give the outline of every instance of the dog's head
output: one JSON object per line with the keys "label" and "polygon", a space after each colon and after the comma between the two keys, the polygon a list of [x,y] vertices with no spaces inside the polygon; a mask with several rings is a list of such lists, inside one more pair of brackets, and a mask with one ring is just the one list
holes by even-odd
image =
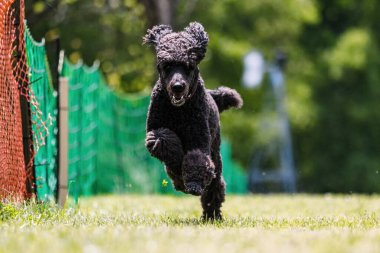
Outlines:
{"label": "dog's head", "polygon": [[205,55],[208,42],[208,36],[201,24],[194,22],[180,32],[173,32],[170,26],[164,25],[155,26],[149,30],[143,39],[144,43],[150,44],[156,47],[157,59],[157,67],[162,85],[165,87],[171,101],[174,106],[182,106],[195,92],[198,82],[199,74],[198,65]]}

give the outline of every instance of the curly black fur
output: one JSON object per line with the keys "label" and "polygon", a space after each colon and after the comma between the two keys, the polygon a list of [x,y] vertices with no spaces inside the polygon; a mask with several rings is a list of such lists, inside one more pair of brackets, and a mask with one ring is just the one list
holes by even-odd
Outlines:
{"label": "curly black fur", "polygon": [[242,105],[242,100],[239,93],[235,90],[231,89],[227,87],[220,87],[214,90],[208,90],[208,91],[213,98],[218,107],[219,111],[219,113],[232,107],[240,108]]}
{"label": "curly black fur", "polygon": [[206,52],[208,41],[208,36],[201,24],[194,22],[180,32],[173,32],[170,26],[164,25],[156,26],[149,30],[144,38],[144,42],[155,46],[157,57],[157,67],[159,74],[159,78],[152,92],[147,121],[146,147],[152,155],[165,163],[165,168],[176,189],[194,195],[200,195],[203,209],[203,218],[208,219],[222,219],[220,207],[225,198],[225,184],[222,174],[222,163],[220,153],[220,136],[219,113],[231,107],[242,107],[242,101],[240,95],[234,90],[222,86],[216,90],[206,90],[197,66],[204,57]]}
{"label": "curly black fur", "polygon": [[195,195],[202,195],[203,191],[211,182],[216,176],[215,173],[215,167],[213,162],[210,157],[201,151],[197,149],[189,151],[183,159],[182,167],[183,173],[183,179],[185,183],[185,189],[187,189],[188,193]]}

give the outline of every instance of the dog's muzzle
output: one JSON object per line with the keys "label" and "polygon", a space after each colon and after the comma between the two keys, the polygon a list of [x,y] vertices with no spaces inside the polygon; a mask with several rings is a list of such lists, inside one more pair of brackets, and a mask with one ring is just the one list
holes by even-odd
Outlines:
{"label": "dog's muzzle", "polygon": [[171,87],[171,93],[172,91],[171,98],[171,102],[173,105],[178,107],[183,105],[186,101],[186,94],[187,92],[185,91],[186,87],[184,83],[181,83],[177,81]]}
{"label": "dog's muzzle", "polygon": [[171,102],[173,105],[178,107],[183,105],[186,101],[186,99],[184,95],[180,96],[182,97],[176,98],[175,94],[174,96],[173,94],[171,97]]}

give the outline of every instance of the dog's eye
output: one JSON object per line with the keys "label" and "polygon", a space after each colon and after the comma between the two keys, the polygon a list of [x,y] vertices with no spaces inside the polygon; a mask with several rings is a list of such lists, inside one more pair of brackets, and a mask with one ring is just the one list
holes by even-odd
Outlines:
{"label": "dog's eye", "polygon": [[163,67],[164,71],[169,72],[172,68],[172,66],[170,65],[166,65]]}
{"label": "dog's eye", "polygon": [[191,67],[187,67],[185,68],[186,74],[190,75],[189,74],[193,71],[193,68]]}

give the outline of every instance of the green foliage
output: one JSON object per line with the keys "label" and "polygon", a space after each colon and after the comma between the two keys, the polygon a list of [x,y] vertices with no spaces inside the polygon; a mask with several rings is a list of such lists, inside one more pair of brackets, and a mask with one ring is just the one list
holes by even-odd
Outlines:
{"label": "green foliage", "polygon": [[343,73],[344,69],[360,70],[366,67],[367,59],[367,53],[369,48],[369,44],[371,40],[369,32],[363,29],[350,29],[344,33],[340,36],[335,47],[330,50],[326,52],[325,57],[330,71],[329,75],[335,79],[339,79],[343,78]]}
{"label": "green foliage", "polygon": [[380,151],[378,126],[380,122],[380,114],[378,109],[380,105],[379,95],[380,91],[379,81],[380,77],[378,70],[379,63],[379,48],[378,31],[374,27],[378,23],[374,15],[380,8],[380,4],[375,1],[367,1],[362,5],[355,1],[320,1],[320,12],[323,19],[320,23],[307,26],[301,38],[311,57],[315,59],[314,67],[315,71],[308,81],[313,89],[311,98],[314,102],[316,109],[316,119],[312,125],[302,131],[296,132],[296,148],[300,173],[300,181],[302,189],[309,191],[370,192],[380,192],[379,155]]}
{"label": "green foliage", "polygon": [[[241,78],[243,70],[242,59],[246,53],[255,48],[261,51],[270,63],[276,49],[282,49],[287,53],[290,59],[287,78],[289,101],[289,111],[294,128],[304,128],[309,126],[315,116],[313,101],[309,99],[312,93],[307,77],[313,72],[313,64],[304,53],[298,39],[302,32],[303,26],[310,24],[314,24],[319,21],[319,14],[315,1],[298,1],[294,0],[286,1],[271,0],[265,1],[224,1],[203,1],[197,5],[193,18],[203,23],[209,33],[210,41],[208,55],[200,67],[207,86],[214,87],[221,85],[225,85],[235,88],[241,93],[244,100],[244,107],[239,111],[226,112],[222,117],[223,132],[232,141],[234,157],[247,167],[252,157],[252,153],[267,143],[270,139],[271,134],[259,130],[259,124],[269,117],[263,111],[262,105],[265,99],[263,95],[267,89],[268,79],[261,88],[256,90],[248,90],[241,87]],[[298,73],[300,68],[304,69],[303,73]]]}
{"label": "green foliage", "polygon": [[[102,63],[102,68],[107,77],[107,81],[112,87],[123,91],[132,92],[140,91],[151,86],[154,71],[153,67],[148,68],[145,66],[152,66],[154,61],[153,55],[149,53],[149,49],[141,46],[142,41],[142,37],[146,31],[143,7],[136,0],[116,1],[94,0],[79,1],[75,0],[55,1],[50,2],[58,2],[55,9],[49,9],[49,5],[40,1],[33,3],[29,2],[30,8],[30,12],[27,12],[30,26],[33,33],[38,38],[46,36],[47,40],[54,38],[59,35],[62,47],[65,51],[66,55],[72,62],[76,63],[80,58],[84,59],[87,65],[91,65],[94,60],[99,59]],[[46,12],[44,15],[39,15],[38,6],[45,4]]]}

